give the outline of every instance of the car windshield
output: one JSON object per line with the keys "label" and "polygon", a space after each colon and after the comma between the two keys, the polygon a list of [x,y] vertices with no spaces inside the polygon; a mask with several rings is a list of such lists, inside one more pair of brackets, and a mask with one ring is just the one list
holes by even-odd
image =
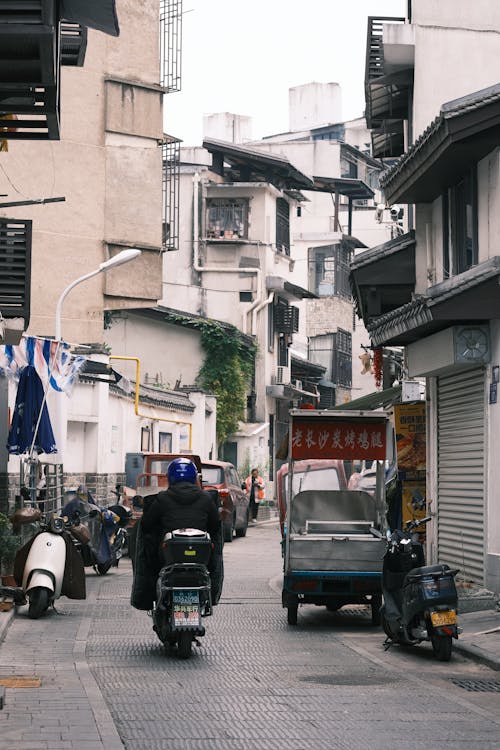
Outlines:
{"label": "car windshield", "polygon": [[[337,469],[333,467],[318,469],[306,469],[300,472],[294,472],[293,477],[293,495],[306,490],[340,490],[340,484]],[[288,500],[288,474],[283,477],[284,485],[284,495]]]}
{"label": "car windshield", "polygon": [[202,465],[202,481],[204,485],[220,484],[223,483],[223,471],[221,467]]}

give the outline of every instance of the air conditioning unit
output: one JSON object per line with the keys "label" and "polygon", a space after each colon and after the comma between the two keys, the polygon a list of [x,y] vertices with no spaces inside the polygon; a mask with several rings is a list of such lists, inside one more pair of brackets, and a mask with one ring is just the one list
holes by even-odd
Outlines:
{"label": "air conditioning unit", "polygon": [[297,379],[293,381],[293,384],[296,389],[302,390],[303,388],[303,384],[301,380],[297,380]]}
{"label": "air conditioning unit", "polygon": [[290,384],[291,380],[290,367],[286,366],[278,366],[276,373],[276,384]]}

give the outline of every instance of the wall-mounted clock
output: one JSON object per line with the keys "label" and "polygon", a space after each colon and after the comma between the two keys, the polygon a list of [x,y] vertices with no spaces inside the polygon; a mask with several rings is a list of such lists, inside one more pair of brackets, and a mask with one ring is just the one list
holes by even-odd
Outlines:
{"label": "wall-mounted clock", "polygon": [[455,362],[460,363],[468,362],[473,363],[484,363],[489,361],[490,357],[490,352],[489,331],[488,326],[482,325],[471,325],[469,326],[459,326],[454,329],[454,342]]}

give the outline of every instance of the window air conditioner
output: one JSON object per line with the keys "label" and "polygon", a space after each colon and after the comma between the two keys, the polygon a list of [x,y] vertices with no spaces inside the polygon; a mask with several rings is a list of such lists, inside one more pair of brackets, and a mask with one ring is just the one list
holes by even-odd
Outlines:
{"label": "window air conditioner", "polygon": [[290,384],[291,380],[290,373],[290,368],[286,366],[278,366],[276,374],[276,384]]}

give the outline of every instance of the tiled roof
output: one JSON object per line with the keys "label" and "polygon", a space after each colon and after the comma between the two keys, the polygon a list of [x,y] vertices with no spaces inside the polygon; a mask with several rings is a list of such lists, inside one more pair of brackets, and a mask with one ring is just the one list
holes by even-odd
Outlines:
{"label": "tiled roof", "polygon": [[490,104],[500,101],[500,83],[495,85],[472,93],[443,104],[439,114],[410,147],[406,153],[390,168],[380,175],[380,184],[383,188],[399,174],[409,162],[422,150],[425,145],[442,127],[445,121],[474,110],[478,110]]}

